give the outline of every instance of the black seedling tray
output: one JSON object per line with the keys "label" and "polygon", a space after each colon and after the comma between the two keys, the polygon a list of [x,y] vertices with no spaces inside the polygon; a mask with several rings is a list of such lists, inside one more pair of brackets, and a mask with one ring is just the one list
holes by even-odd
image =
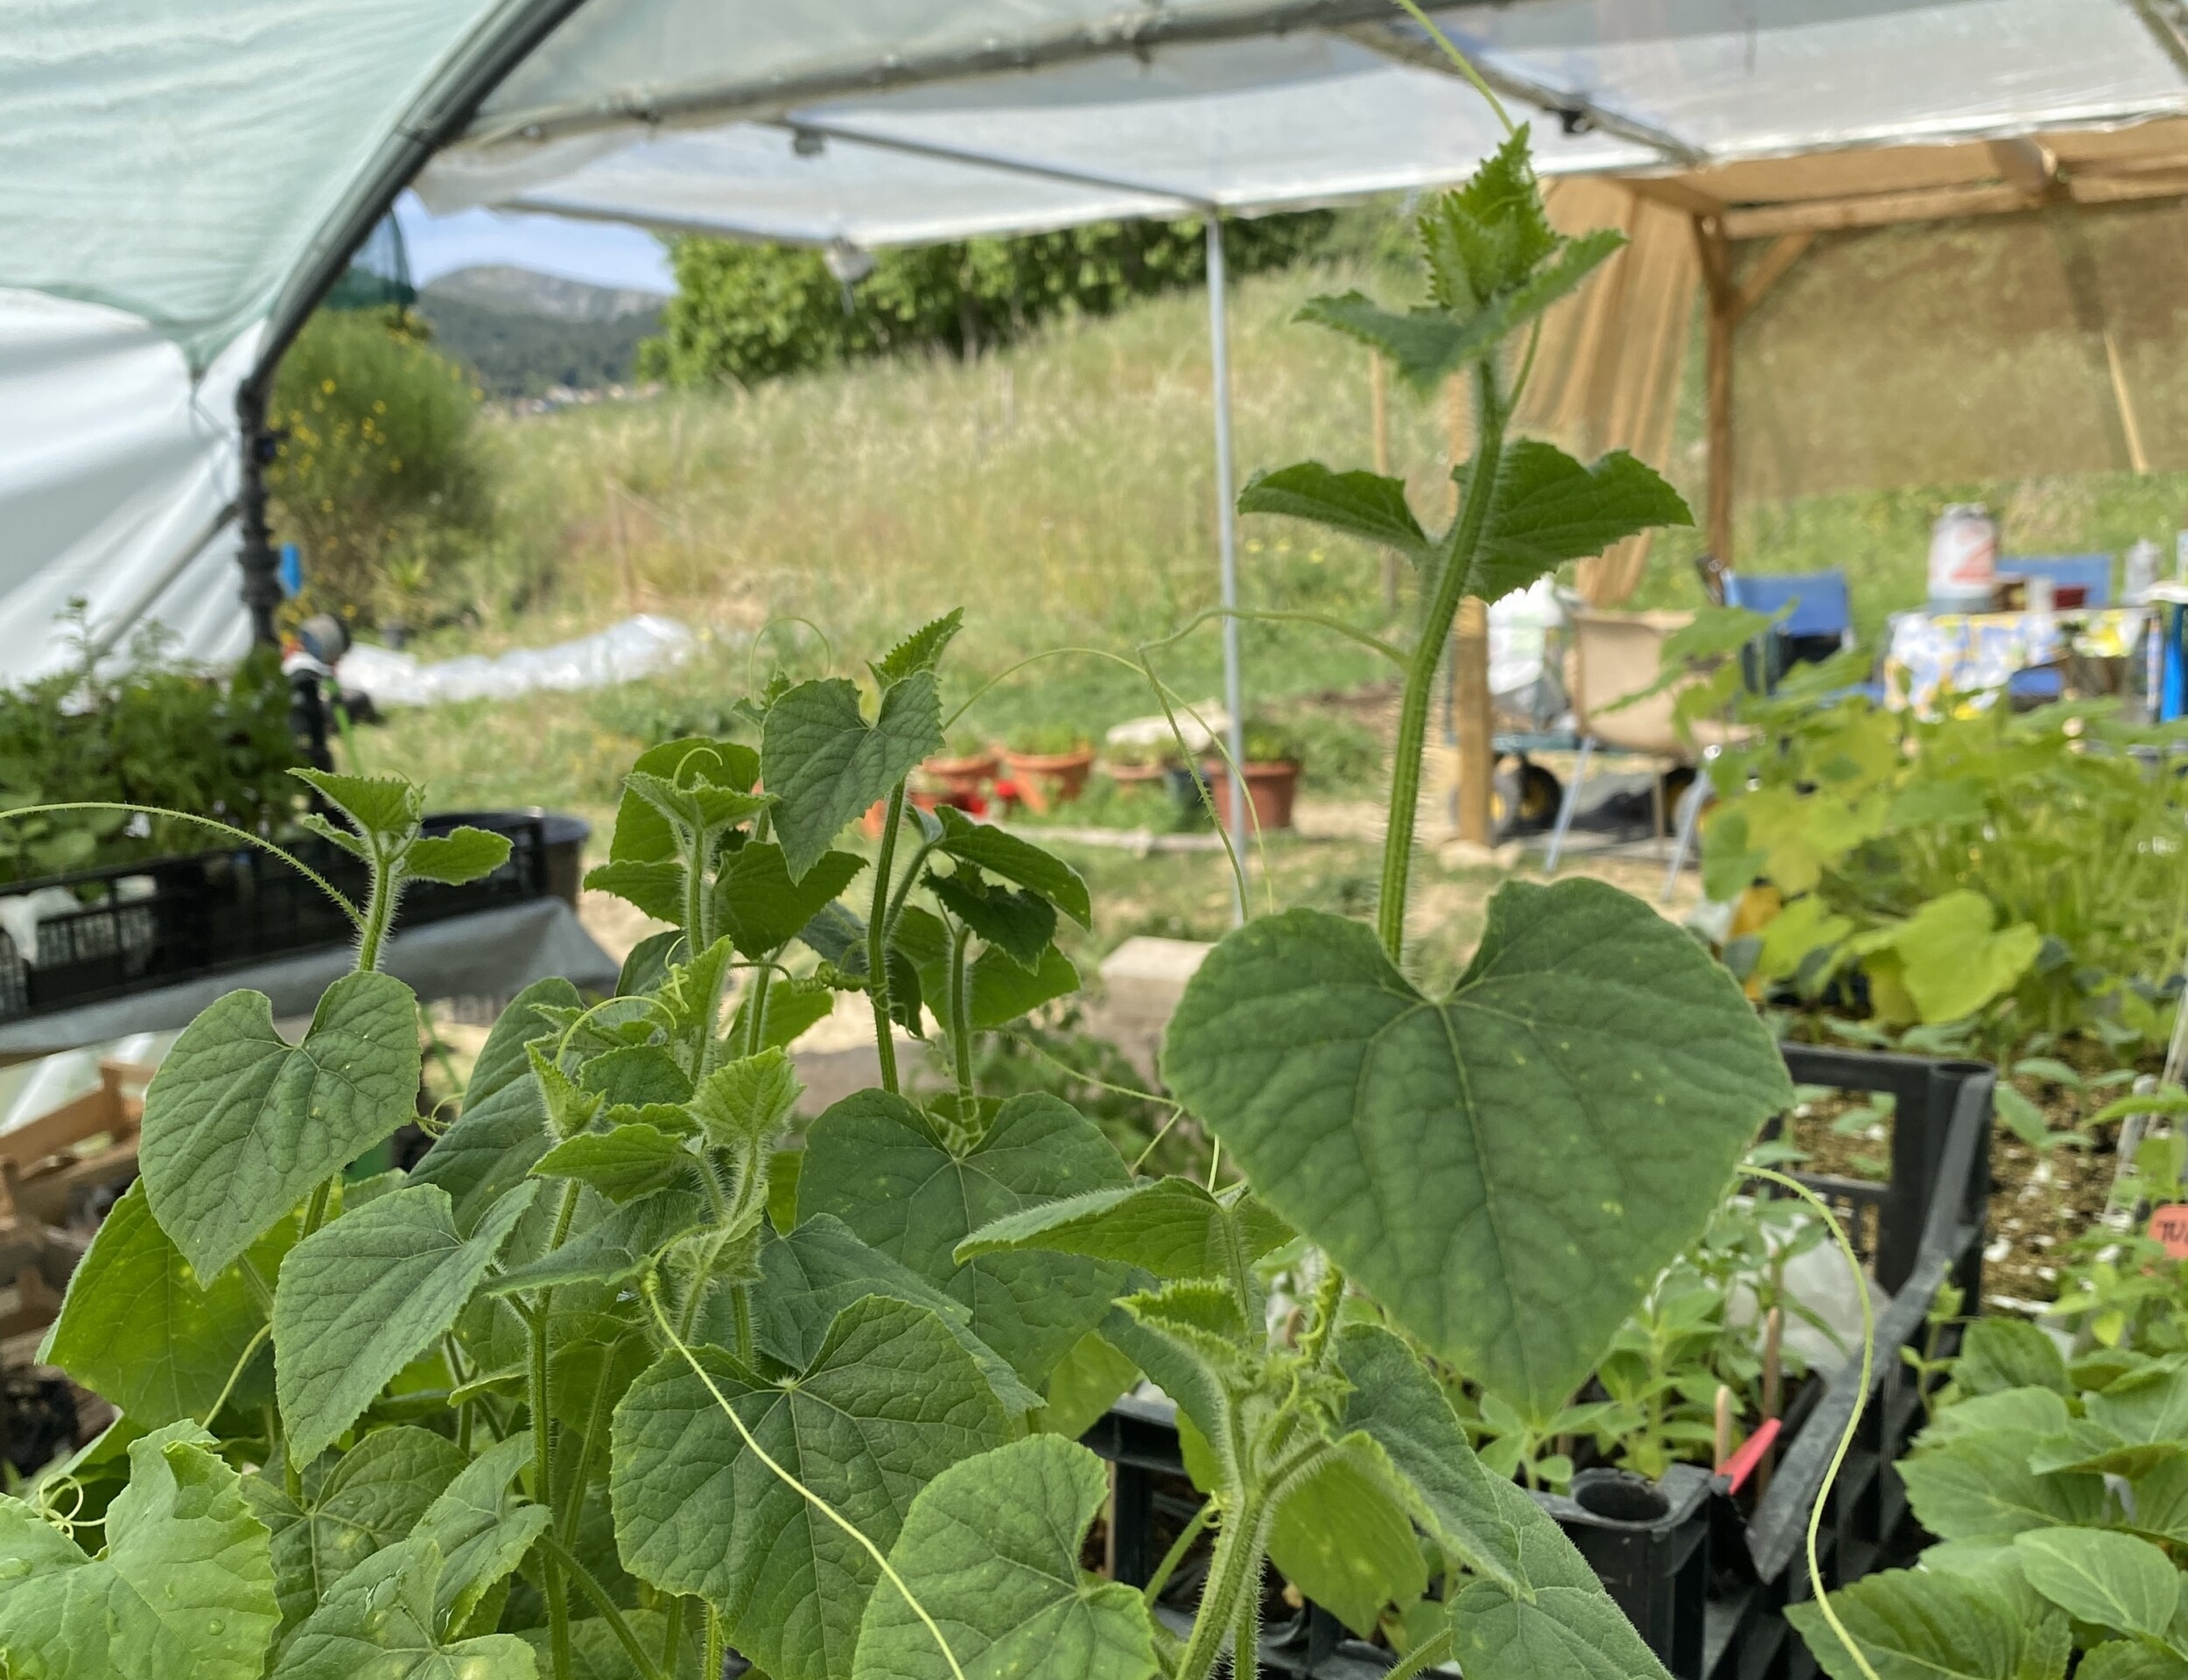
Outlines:
{"label": "black seedling tray", "polygon": [[[353,925],[319,889],[285,863],[256,847],[239,845],[0,885],[0,904],[24,903],[18,924],[35,920],[35,957],[0,928],[0,1022],[32,1017],[88,1002],[146,990],[274,957],[347,943],[356,936]],[[459,886],[414,882],[403,896],[399,926],[413,927],[558,893],[574,900],[578,854],[588,828],[577,819],[536,811],[440,813],[425,818],[429,834],[469,823],[510,838],[511,858],[490,876]],[[368,883],[364,864],[329,842],[306,834],[284,846],[357,904],[363,902]]]}
{"label": "black seedling tray", "polygon": [[[1869,1399],[1846,1463],[1828,1494],[1817,1551],[1829,1588],[1911,1560],[1922,1541],[1895,1466],[1922,1423],[1921,1395],[1899,1348],[1925,1344],[1929,1309],[1942,1284],[1958,1284],[1972,1312],[1979,1300],[1995,1070],[1985,1063],[1788,1045],[1784,1058],[1797,1083],[1895,1096],[1890,1179],[1884,1183],[1797,1173],[1831,1204],[1892,1304],[1878,1322]],[[1814,1596],[1804,1551],[1808,1518],[1859,1388],[1857,1363],[1834,1377],[1804,1383],[1780,1430],[1775,1473],[1760,1496],[1697,1466],[1676,1466],[1654,1486],[1621,1471],[1582,1471],[1569,1497],[1537,1493],[1676,1680],[1809,1680],[1819,1670],[1783,1614],[1785,1605]],[[1144,1585],[1161,1558],[1154,1529],[1166,1484],[1184,1472],[1169,1404],[1126,1398],[1088,1432],[1083,1443],[1117,1466],[1112,1554],[1118,1579]],[[1292,1624],[1270,1627],[1262,1654],[1267,1665],[1315,1680],[1364,1680],[1392,1660],[1389,1652],[1350,1637],[1329,1614],[1311,1606]],[[1939,1351],[1953,1351],[1959,1332],[1946,1330]]]}

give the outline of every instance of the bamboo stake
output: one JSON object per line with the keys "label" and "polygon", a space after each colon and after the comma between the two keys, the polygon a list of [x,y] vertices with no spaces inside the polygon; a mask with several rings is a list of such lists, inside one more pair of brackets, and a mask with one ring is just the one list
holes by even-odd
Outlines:
{"label": "bamboo stake", "polygon": [[[1779,1417],[1782,1402],[1782,1348],[1784,1314],[1782,1307],[1773,1306],[1766,1315],[1762,1360],[1762,1418],[1765,1421]],[[1773,1471],[1776,1447],[1774,1442],[1756,1466],[1755,1483],[1758,1500],[1767,1492]]]}

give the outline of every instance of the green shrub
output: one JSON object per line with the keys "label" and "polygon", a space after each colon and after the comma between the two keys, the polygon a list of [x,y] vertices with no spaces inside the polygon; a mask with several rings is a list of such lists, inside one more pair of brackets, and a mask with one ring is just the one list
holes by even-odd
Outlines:
{"label": "green shrub", "polygon": [[[0,808],[77,802],[113,802],[150,805],[207,816],[256,833],[270,834],[286,824],[300,789],[287,773],[298,760],[288,724],[289,690],[273,649],[257,649],[225,678],[174,660],[156,632],[140,636],[131,648],[130,668],[119,676],[93,675],[88,662],[0,694]],[[78,812],[0,823],[0,879],[12,880],[207,847],[208,832],[193,824],[165,819],[133,822],[121,812]],[[81,626],[81,603],[71,613]]]}
{"label": "green shrub", "polygon": [[286,434],[267,478],[280,537],[298,542],[303,552],[308,606],[370,620],[382,612],[414,613],[433,571],[445,568],[488,523],[487,485],[473,435],[479,397],[464,372],[431,349],[413,316],[382,312],[324,312],[312,318],[283,360],[274,395],[273,420]]}
{"label": "green shrub", "polygon": [[[1045,319],[1071,311],[1104,315],[1131,298],[1199,283],[1204,270],[1203,222],[1110,223],[1013,240],[978,240],[878,254],[873,272],[847,293],[817,251],[751,245],[693,235],[676,242],[671,255],[679,290],[663,314],[663,336],[641,346],[641,374],[691,387],[728,381],[747,385],[850,360],[913,350],[940,350],[962,359],[1017,338]],[[1309,212],[1232,224],[1226,231],[1226,257],[1239,274],[1282,266],[1316,248],[1332,224],[1328,213]]]}

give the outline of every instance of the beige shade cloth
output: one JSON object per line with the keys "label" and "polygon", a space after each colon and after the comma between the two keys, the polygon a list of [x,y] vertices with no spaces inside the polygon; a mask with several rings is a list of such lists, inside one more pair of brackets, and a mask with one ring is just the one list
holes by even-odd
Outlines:
{"label": "beige shade cloth", "polygon": [[[1699,269],[1689,215],[1608,179],[1570,178],[1546,183],[1546,198],[1553,223],[1568,234],[1610,226],[1624,230],[1630,242],[1579,293],[1551,312],[1545,320],[1532,371],[1517,416],[1519,426],[1588,459],[1613,449],[1626,449],[1660,471],[1666,469],[1673,443],[1679,390],[1693,322]],[[1652,539],[1645,532],[1578,566],[1578,587],[1592,606],[1613,606],[1630,596],[1641,579]]]}

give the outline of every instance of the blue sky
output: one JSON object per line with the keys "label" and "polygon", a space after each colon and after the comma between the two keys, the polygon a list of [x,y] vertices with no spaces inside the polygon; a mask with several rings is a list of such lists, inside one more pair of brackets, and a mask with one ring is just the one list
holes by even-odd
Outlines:
{"label": "blue sky", "polygon": [[585,221],[547,215],[473,210],[445,217],[433,217],[414,193],[404,192],[395,211],[405,241],[413,281],[419,284],[456,270],[477,265],[506,264],[604,286],[649,290],[666,294],[675,290],[665,248],[648,231],[625,224]]}

